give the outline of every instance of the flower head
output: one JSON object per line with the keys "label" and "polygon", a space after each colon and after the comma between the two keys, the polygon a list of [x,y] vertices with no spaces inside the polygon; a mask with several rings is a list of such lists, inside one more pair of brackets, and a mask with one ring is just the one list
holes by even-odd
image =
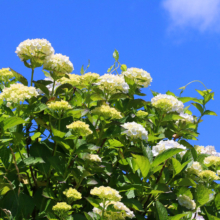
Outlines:
{"label": "flower head", "polygon": [[89,128],[89,125],[81,121],[76,121],[72,123],[71,124],[66,126],[69,130],[70,128],[74,134],[80,136],[87,136],[93,133]]}
{"label": "flower head", "polygon": [[97,82],[97,81],[99,78],[100,77],[99,74],[95,73],[88,72],[81,76],[81,83],[86,86],[91,85],[93,83]]}
{"label": "flower head", "polygon": [[47,58],[44,64],[44,69],[54,72],[59,75],[67,74],[72,72],[74,70],[73,65],[67,56],[60,54],[54,54]]}
{"label": "flower head", "polygon": [[66,101],[62,100],[60,101],[50,102],[47,104],[48,108],[49,108],[55,111],[61,111],[65,110],[72,109],[71,105]]}
{"label": "flower head", "polygon": [[176,112],[180,113],[183,112],[184,105],[183,104],[180,100],[179,102],[178,99],[171,95],[163,94],[158,94],[158,95],[152,98],[151,101],[152,105],[157,108],[159,108],[167,112],[167,113],[172,112]]}
{"label": "flower head", "polygon": [[[127,218],[131,218],[129,219],[135,218],[135,217],[134,213],[121,202],[110,201],[106,201],[105,204],[105,210],[104,215],[106,219],[117,220],[123,220]],[[96,208],[93,208],[93,212],[101,216],[102,214],[102,210],[98,208],[94,207]],[[110,205],[114,205],[113,206],[116,211],[107,211],[107,207]],[[100,206],[103,207],[103,203],[100,203]]]}
{"label": "flower head", "polygon": [[217,175],[220,176],[220,170],[217,170]]}
{"label": "flower head", "polygon": [[15,77],[12,71],[10,71],[10,68],[3,68],[1,69],[0,70],[0,81],[7,82],[11,79]]}
{"label": "flower head", "polygon": [[148,114],[149,113],[141,110],[139,110],[138,112],[137,110],[136,116],[142,118],[147,116]]}
{"label": "flower head", "polygon": [[71,208],[72,207],[65,202],[59,202],[54,206],[53,205],[52,209],[55,213],[57,215],[60,217],[64,217],[68,215],[68,212]]}
{"label": "flower head", "polygon": [[183,119],[180,119],[176,122],[178,123],[180,121],[184,122],[183,121],[190,123],[194,123],[194,119],[193,116],[185,113],[181,112],[179,116],[183,117],[181,118]]}
{"label": "flower head", "polygon": [[121,113],[114,108],[113,108],[108,105],[103,105],[99,107],[97,107],[91,111],[93,114],[104,117],[105,118],[118,119],[122,118],[122,117]]}
{"label": "flower head", "polygon": [[70,203],[72,203],[74,201],[81,199],[82,197],[81,193],[79,193],[76,189],[70,188],[68,189],[66,189],[63,193],[67,198]]}
{"label": "flower head", "polygon": [[136,84],[137,84],[146,88],[147,87],[149,86],[152,81],[151,75],[146,71],[142,69],[136,68],[128,68],[127,70],[122,73],[125,76],[129,78],[134,80]]}
{"label": "flower head", "polygon": [[186,207],[187,209],[194,210],[196,207],[196,203],[192,200],[191,199],[191,198],[185,195],[181,195],[176,199],[178,199],[178,203],[182,206]]}
{"label": "flower head", "polygon": [[139,139],[147,141],[148,137],[148,133],[142,125],[135,122],[129,122],[122,125],[122,127],[126,129],[126,130],[121,133],[124,134],[125,134],[130,137],[134,139]]}
{"label": "flower head", "polygon": [[31,59],[38,59],[43,60],[49,56],[52,56],[50,55],[54,54],[54,50],[50,43],[50,42],[45,39],[27,39],[19,44],[19,46],[17,47],[15,52],[22,61],[25,61]]}
{"label": "flower head", "polygon": [[59,82],[62,84],[68,83],[69,84],[73,86],[77,86],[80,85],[81,79],[79,75],[73,74],[66,74],[70,77],[69,78],[65,77],[60,78],[58,81]]}
{"label": "flower head", "polygon": [[220,165],[220,157],[216,156],[209,156],[204,159],[204,164],[208,166],[215,165],[216,166]]}
{"label": "flower head", "polygon": [[100,187],[96,187],[91,190],[90,193],[91,195],[95,195],[102,199],[106,199],[112,201],[116,201],[116,202],[121,200],[122,197],[120,196],[119,192],[114,189],[110,188],[112,187],[107,187],[101,186]]}
{"label": "flower head", "polygon": [[29,99],[33,97],[35,97],[39,95],[37,91],[34,87],[29,87],[23,85],[23,84],[15,83],[17,84],[12,84],[10,87],[6,88],[5,87],[0,95],[0,99],[6,100],[6,101],[11,103],[11,104],[23,102],[25,99]]}
{"label": "flower head", "polygon": [[86,154],[85,159],[87,159],[91,161],[98,162],[102,162],[101,158],[97,155],[95,154]]}
{"label": "flower head", "polygon": [[203,179],[207,179],[209,181],[218,180],[219,178],[216,174],[216,173],[210,170],[205,170],[199,173],[199,177]]}
{"label": "flower head", "polygon": [[156,156],[166,150],[173,148],[179,148],[185,150],[181,152],[180,153],[184,152],[184,155],[186,151],[186,147],[180,144],[179,143],[172,140],[169,140],[165,141],[161,140],[156,146],[153,146],[152,151],[153,155]]}
{"label": "flower head", "polygon": [[109,74],[105,74],[98,78],[98,83],[95,84],[98,85],[100,89],[104,90],[106,93],[110,93],[113,94],[119,92],[128,93],[129,88],[128,84],[127,84],[122,76],[115,75]]}
{"label": "flower head", "polygon": [[191,167],[186,170],[191,174],[199,175],[199,173],[203,170],[202,167],[199,162],[192,162],[194,163],[190,166]]}

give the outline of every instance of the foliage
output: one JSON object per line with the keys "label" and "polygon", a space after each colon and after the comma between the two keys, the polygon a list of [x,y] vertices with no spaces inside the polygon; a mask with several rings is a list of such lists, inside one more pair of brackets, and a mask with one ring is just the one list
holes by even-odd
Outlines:
{"label": "foliage", "polygon": [[[181,96],[186,87],[181,87],[180,97],[169,91],[163,95],[152,91],[153,97],[152,102],[142,99],[141,88],[149,86],[152,79],[149,73],[141,69],[129,68],[119,62],[119,54],[116,49],[113,54],[114,63],[103,76],[93,73],[86,73],[89,63],[86,69],[82,66],[80,75],[71,74],[73,66],[68,57],[59,54],[51,55],[54,51],[50,43],[45,40],[36,39],[26,41],[20,44],[16,52],[26,67],[31,69],[31,87],[27,87],[28,81],[20,74],[10,68],[3,69],[0,79],[0,115],[0,219],[65,219],[69,220],[130,219],[184,220],[193,219],[220,219],[220,187],[216,181],[220,172],[220,156],[212,146],[192,146],[189,141],[198,139],[198,126],[204,115],[216,115],[216,113],[206,109],[206,104],[214,98],[214,93],[210,89],[196,90],[202,98],[185,97]],[[34,81],[34,69],[41,66],[45,68],[43,72],[47,78],[43,80]],[[189,109],[193,105],[200,114],[195,117]],[[186,102],[191,102],[188,106],[183,107]]]}

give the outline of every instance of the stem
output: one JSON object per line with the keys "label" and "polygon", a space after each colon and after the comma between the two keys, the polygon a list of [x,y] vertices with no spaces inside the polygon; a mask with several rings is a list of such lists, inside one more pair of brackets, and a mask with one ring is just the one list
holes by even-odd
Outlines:
{"label": "stem", "polygon": [[32,68],[31,83],[31,87],[33,83],[34,70],[34,68]]}
{"label": "stem", "polygon": [[74,153],[76,149],[76,145],[78,140],[77,138],[74,144],[74,148],[70,155],[70,157],[67,164],[64,174],[64,179],[66,179],[67,175],[68,168],[70,164]]}
{"label": "stem", "polygon": [[51,95],[53,96],[54,94],[55,82],[55,81],[54,79],[52,91]]}
{"label": "stem", "polygon": [[103,199],[103,204],[102,215],[101,220],[104,220],[104,216],[105,208],[105,199]]}

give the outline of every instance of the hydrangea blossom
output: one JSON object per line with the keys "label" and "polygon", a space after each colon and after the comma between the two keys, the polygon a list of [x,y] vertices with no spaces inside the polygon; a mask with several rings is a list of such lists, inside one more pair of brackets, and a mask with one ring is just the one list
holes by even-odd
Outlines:
{"label": "hydrangea blossom", "polygon": [[43,67],[44,67],[44,69],[54,72],[61,75],[70,73],[74,70],[73,65],[67,56],[60,54],[54,54],[52,55],[46,59],[46,60]]}
{"label": "hydrangea blossom", "polygon": [[208,166],[215,165],[216,166],[220,165],[220,157],[214,156],[209,156],[204,159],[204,164]]}
{"label": "hydrangea blossom", "polygon": [[201,172],[200,171],[199,176],[200,178],[205,179],[209,181],[212,181],[220,179],[219,178],[216,174],[216,173],[210,170],[205,170]]}
{"label": "hydrangea blossom", "polygon": [[158,94],[158,95],[152,98],[151,101],[152,105],[157,108],[159,108],[167,112],[167,113],[172,112],[176,112],[180,113],[183,112],[184,105],[183,104],[183,103],[173,96],[172,95],[162,94]]}
{"label": "hydrangea blossom", "polygon": [[116,202],[121,200],[121,198],[122,198],[117,190],[113,189],[112,188],[107,186],[108,187],[101,186],[100,187],[96,187],[91,190],[90,193],[91,195],[95,195],[99,197],[100,199],[104,199],[112,201],[116,201]]}
{"label": "hydrangea blossom", "polygon": [[67,198],[70,203],[77,200],[81,199],[82,197],[81,193],[79,193],[76,189],[70,188],[68,189],[66,189],[63,193]]}
{"label": "hydrangea blossom", "polygon": [[70,128],[74,134],[80,136],[87,136],[93,133],[89,128],[89,125],[81,121],[76,121],[72,123],[71,124],[66,126],[69,130]]}
{"label": "hydrangea blossom", "polygon": [[10,71],[10,68],[3,68],[1,69],[0,70],[0,81],[7,82],[11,79],[15,77],[12,71]]}
{"label": "hydrangea blossom", "polygon": [[99,107],[97,107],[91,111],[93,114],[104,117],[105,118],[118,119],[122,118],[122,117],[121,113],[114,108],[113,108],[108,105],[103,105]]}
{"label": "hydrangea blossom", "polygon": [[194,119],[193,116],[182,112],[178,115],[180,116],[184,119],[180,119],[176,122],[178,123],[179,121],[183,121],[191,123],[194,123]]}
{"label": "hydrangea blossom", "polygon": [[212,156],[216,156],[220,157],[220,153],[219,153],[216,151],[214,146],[209,146],[211,145],[204,147],[205,146],[200,146],[196,145],[195,148],[198,154],[208,154]]}
{"label": "hydrangea blossom", "polygon": [[72,109],[71,105],[66,101],[62,100],[60,101],[50,102],[47,104],[48,108],[49,108],[55,111],[60,111],[65,110]]}
{"label": "hydrangea blossom", "polygon": [[148,133],[142,125],[135,122],[129,122],[122,125],[122,127],[126,129],[126,130],[121,133],[126,135],[134,139],[139,139],[147,141],[148,137]]}
{"label": "hydrangea blossom", "polygon": [[137,110],[136,116],[142,118],[142,117],[146,117],[148,114],[149,113],[141,110],[139,110],[138,112]]}
{"label": "hydrangea blossom", "polygon": [[85,159],[87,159],[91,161],[98,162],[102,162],[101,158],[97,155],[95,154],[86,154]]}
{"label": "hydrangea blossom", "polygon": [[35,58],[35,59],[38,58],[43,60],[44,59],[54,54],[54,50],[50,43],[50,42],[45,39],[28,39],[20,43],[15,52],[22,61],[24,61]]}
{"label": "hydrangea blossom", "polygon": [[161,153],[165,151],[166,150],[174,148],[179,148],[185,150],[179,153],[182,153],[182,155],[185,154],[186,150],[186,147],[180,144],[179,143],[172,140],[166,140],[168,141],[161,140],[157,145],[152,147],[152,152],[154,156],[156,156]]}
{"label": "hydrangea blossom", "polygon": [[67,83],[73,86],[79,86],[81,82],[81,79],[79,75],[73,74],[66,74],[70,77],[69,78],[65,77],[60,78],[58,81],[59,83],[63,84]]}
{"label": "hydrangea blossom", "polygon": [[23,85],[23,84],[15,83],[17,84],[13,84],[9,87],[5,87],[0,95],[0,99],[4,100],[4,99],[11,104],[17,104],[21,102],[24,102],[25,99],[29,99],[33,97],[35,97],[39,95],[37,91],[34,87],[29,87]]}
{"label": "hydrangea blossom", "polygon": [[99,78],[100,77],[99,74],[95,73],[88,72],[81,76],[81,83],[86,86],[89,85],[91,85],[93,83],[97,82],[97,81]]}
{"label": "hydrangea blossom", "polygon": [[191,174],[199,175],[199,173],[203,170],[201,164],[198,162],[193,162],[193,164],[186,170]]}
{"label": "hydrangea blossom", "polygon": [[135,81],[135,83],[142,86],[146,88],[147,87],[149,86],[152,81],[151,75],[146,71],[142,69],[136,68],[131,67],[133,68],[128,68],[127,70],[122,73],[125,76]]}
{"label": "hydrangea blossom", "polygon": [[220,176],[220,170],[217,170],[217,175]]}
{"label": "hydrangea blossom", "polygon": [[111,74],[105,74],[100,77],[99,78],[97,83],[95,84],[99,86],[100,90],[101,89],[108,93],[113,93],[120,92],[120,91],[124,93],[128,93],[129,88],[128,84],[127,84],[122,76],[115,75]]}
{"label": "hydrangea blossom", "polygon": [[52,209],[55,213],[57,215],[60,217],[63,217],[67,215],[67,213],[71,208],[72,207],[65,202],[59,202],[54,206],[53,205]]}
{"label": "hydrangea blossom", "polygon": [[[106,201],[105,206],[105,210],[104,215],[106,219],[118,220],[122,220],[128,218],[133,219],[131,218],[135,218],[135,216],[133,212],[128,208],[122,202]],[[94,207],[93,210],[93,212],[101,216],[102,214],[102,210],[98,208]],[[110,211],[106,211],[106,210],[109,205],[113,205],[113,206],[117,211],[114,212]],[[103,207],[103,203],[100,203],[100,206]]]}
{"label": "hydrangea blossom", "polygon": [[187,209],[194,210],[196,207],[196,203],[189,197],[185,195],[179,195],[177,199],[178,199],[178,203],[182,206],[186,207]]}

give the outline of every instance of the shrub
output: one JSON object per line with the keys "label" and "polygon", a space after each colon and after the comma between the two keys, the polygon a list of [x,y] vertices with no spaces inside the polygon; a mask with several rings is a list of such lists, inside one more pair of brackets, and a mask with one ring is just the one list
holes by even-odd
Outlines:
{"label": "shrub", "polygon": [[[165,95],[152,91],[153,97],[150,102],[142,99],[141,89],[149,86],[152,81],[151,75],[142,69],[130,68],[119,62],[119,54],[116,49],[113,54],[115,62],[104,75],[88,72],[82,66],[80,75],[72,74],[73,65],[67,56],[60,54],[54,54],[54,50],[49,42],[43,39],[36,39],[23,41],[18,47],[16,52],[26,67],[30,69],[31,75],[31,82],[28,88],[28,80],[11,68],[3,68],[0,72],[0,104],[0,136],[0,215],[2,219],[67,219],[71,220],[86,219],[90,220],[107,219],[155,219],[159,220],[198,219],[220,219],[220,188],[217,182],[220,174],[220,154],[216,152],[214,146],[192,146],[189,141],[198,139],[198,126],[204,115],[216,115],[214,111],[206,110],[206,104],[213,98],[214,94],[210,89],[196,90],[202,98],[183,97],[181,96],[186,87],[181,87],[180,97],[169,91]],[[34,81],[34,69],[42,66],[47,79]],[[200,115],[195,117],[189,109],[191,105],[199,110]],[[190,106],[183,105],[190,101]]]}

